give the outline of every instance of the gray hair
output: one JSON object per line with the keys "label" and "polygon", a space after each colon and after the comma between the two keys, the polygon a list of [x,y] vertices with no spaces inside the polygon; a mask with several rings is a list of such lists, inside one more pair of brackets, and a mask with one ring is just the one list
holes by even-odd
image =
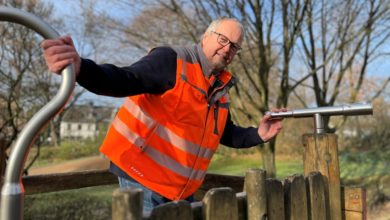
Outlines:
{"label": "gray hair", "polygon": [[[228,20],[236,22],[239,26],[241,30],[242,34],[242,39],[243,39],[245,34],[245,30],[243,26],[239,20],[235,18],[223,17],[216,19],[212,21],[206,30],[204,34],[206,34],[210,35],[218,28],[222,21],[226,21]],[[203,39],[203,36],[202,37]]]}

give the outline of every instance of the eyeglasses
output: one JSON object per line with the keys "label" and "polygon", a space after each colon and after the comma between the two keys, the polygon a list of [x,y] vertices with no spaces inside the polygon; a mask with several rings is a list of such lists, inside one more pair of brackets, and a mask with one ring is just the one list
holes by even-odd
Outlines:
{"label": "eyeglasses", "polygon": [[211,32],[213,33],[217,35],[218,35],[217,40],[218,43],[223,46],[227,46],[227,45],[231,44],[230,50],[235,53],[239,53],[242,48],[236,43],[231,42],[226,36],[220,33],[213,31]]}

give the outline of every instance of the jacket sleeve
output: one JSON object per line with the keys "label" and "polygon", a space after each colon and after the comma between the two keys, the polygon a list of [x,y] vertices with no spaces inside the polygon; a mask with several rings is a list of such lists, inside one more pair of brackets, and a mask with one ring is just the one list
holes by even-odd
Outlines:
{"label": "jacket sleeve", "polygon": [[176,79],[176,68],[177,56],[175,51],[168,47],[160,47],[154,49],[147,55],[138,61],[129,66],[120,67],[110,64],[105,64],[97,65],[94,61],[87,59],[82,59],[80,71],[76,81],[83,87],[96,94],[117,97],[123,97],[145,93],[157,94],[161,94],[174,87]]}
{"label": "jacket sleeve", "polygon": [[235,125],[231,119],[231,117],[230,112],[229,112],[227,120],[223,134],[221,138],[220,143],[226,146],[234,148],[247,148],[260,144],[264,143],[264,142],[260,137],[258,134],[258,128],[252,127],[245,128]]}

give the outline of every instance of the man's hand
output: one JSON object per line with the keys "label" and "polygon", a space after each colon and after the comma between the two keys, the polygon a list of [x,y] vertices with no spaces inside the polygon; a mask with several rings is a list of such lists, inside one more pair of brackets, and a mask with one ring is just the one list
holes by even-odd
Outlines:
{"label": "man's hand", "polygon": [[44,57],[47,65],[50,71],[55,73],[60,74],[63,69],[69,65],[73,63],[75,67],[76,77],[80,71],[80,67],[81,59],[79,55],[76,50],[72,40],[70,36],[66,35],[61,37],[57,39],[52,39],[44,40],[41,45],[44,51]]}
{"label": "man's hand", "polygon": [[[260,122],[259,128],[258,129],[258,133],[260,137],[264,142],[268,142],[269,140],[273,138],[279,133],[282,128],[282,118],[280,119],[271,119],[271,116],[267,114],[266,113]],[[282,108],[284,109],[275,109],[271,111],[274,112],[279,112],[283,111],[284,112],[288,110],[286,109]]]}

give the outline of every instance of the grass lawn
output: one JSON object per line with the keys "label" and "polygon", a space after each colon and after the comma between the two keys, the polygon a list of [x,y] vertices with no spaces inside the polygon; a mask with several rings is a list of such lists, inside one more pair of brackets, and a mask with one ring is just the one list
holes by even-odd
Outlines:
{"label": "grass lawn", "polygon": [[[227,156],[216,155],[213,159],[208,172],[212,173],[223,174],[244,176],[247,169],[254,168],[262,168],[262,162],[260,154],[256,154],[252,155]],[[290,175],[303,173],[303,165],[302,161],[297,160],[293,159],[291,160],[278,160],[277,158],[276,162],[277,178],[282,179]]]}

